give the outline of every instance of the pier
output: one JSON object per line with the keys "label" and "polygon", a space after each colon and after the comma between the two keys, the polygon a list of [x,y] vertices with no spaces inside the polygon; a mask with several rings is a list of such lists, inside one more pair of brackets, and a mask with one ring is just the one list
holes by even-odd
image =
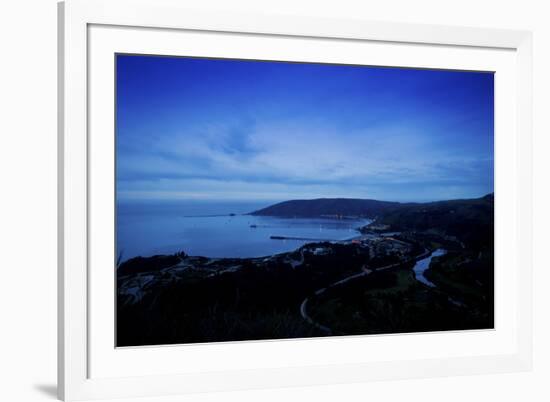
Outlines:
{"label": "pier", "polygon": [[333,242],[340,241],[337,239],[315,238],[298,237],[288,236],[272,235],[271,234],[270,239],[279,240],[294,240],[305,241],[326,242]]}

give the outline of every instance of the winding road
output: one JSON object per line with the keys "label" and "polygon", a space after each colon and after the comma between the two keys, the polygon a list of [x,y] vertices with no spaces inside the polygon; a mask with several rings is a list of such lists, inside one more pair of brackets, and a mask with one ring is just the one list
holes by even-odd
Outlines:
{"label": "winding road", "polygon": [[[322,294],[329,289],[342,285],[352,280],[370,275],[374,271],[363,266],[361,272],[344,278],[314,292],[312,296],[306,297],[300,305],[300,314],[305,321],[329,335],[333,335],[333,329],[321,324],[310,317],[307,311],[307,305],[310,299],[311,298]],[[377,268],[376,271],[380,271],[395,268],[407,263],[414,262],[427,257],[431,255],[431,251],[425,248],[423,252],[406,260],[396,263]]]}

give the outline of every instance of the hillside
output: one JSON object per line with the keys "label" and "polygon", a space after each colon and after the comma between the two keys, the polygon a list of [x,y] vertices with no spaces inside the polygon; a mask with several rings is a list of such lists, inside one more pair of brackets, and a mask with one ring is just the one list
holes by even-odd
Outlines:
{"label": "hillside", "polygon": [[[376,216],[376,222],[360,228],[365,235],[337,242],[308,242],[291,251],[257,258],[212,258],[188,255],[184,253],[131,258],[117,268],[117,346],[129,346],[316,337],[330,335],[353,335],[494,328],[494,311],[493,194],[477,199],[444,201],[419,204],[403,204],[370,200],[332,199],[289,201],[254,212],[258,215],[298,216],[343,215]],[[417,279],[416,264],[436,249],[446,249],[445,253],[431,256],[425,274],[432,287]]]}
{"label": "hillside", "polygon": [[[436,231],[443,234],[457,236],[468,242],[471,246],[478,247],[482,244],[486,245],[493,237],[494,194],[489,194],[481,198],[452,200],[423,203],[404,203],[357,199],[329,199],[297,200],[285,201],[251,213],[251,215],[256,215],[286,217],[313,217],[337,215],[342,216],[360,216],[370,218],[376,218],[376,224],[387,225],[387,230],[424,232],[425,231]],[[368,225],[365,230],[369,230]]]}
{"label": "hillside", "polygon": [[494,217],[494,195],[490,194],[480,198],[443,201],[412,205],[406,205],[391,211],[387,211],[378,219],[377,223],[388,225],[391,230],[419,231],[436,230],[449,235],[457,236],[470,243],[471,246],[485,244],[493,239]]}
{"label": "hillside", "polygon": [[356,199],[336,198],[334,199],[326,198],[321,199],[305,200],[294,200],[286,201],[252,212],[251,215],[273,216],[286,217],[316,217],[329,215],[358,216],[373,218],[385,213],[396,209],[404,205],[396,202],[391,202],[362,199]]}

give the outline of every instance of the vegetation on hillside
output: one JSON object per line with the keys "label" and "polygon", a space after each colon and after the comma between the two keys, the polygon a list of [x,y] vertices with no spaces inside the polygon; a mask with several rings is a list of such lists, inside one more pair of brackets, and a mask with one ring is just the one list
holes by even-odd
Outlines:
{"label": "vegetation on hillside", "polygon": [[[124,346],[285,338],[490,328],[494,327],[493,195],[478,199],[446,201],[422,204],[399,204],[365,200],[350,200],[350,209],[337,209],[346,203],[314,200],[318,208],[312,210],[318,215],[361,215],[365,210],[360,205],[378,205],[377,221],[361,229],[362,235],[357,240],[340,243],[321,242],[309,243],[294,251],[265,258],[212,258],[189,256],[183,252],[168,256],[137,257],[120,264],[118,269],[117,316],[117,346]],[[414,272],[415,258],[421,258],[439,247],[448,251],[445,255],[433,258],[429,268],[424,274],[435,286],[429,286],[416,280]],[[308,317],[323,326],[316,326],[304,318],[301,308],[306,300]],[[295,201],[291,203],[293,212],[300,211],[303,206],[297,207]],[[380,226],[394,232],[388,234],[380,233]],[[275,206],[278,211],[290,211],[288,204],[284,208]]]}

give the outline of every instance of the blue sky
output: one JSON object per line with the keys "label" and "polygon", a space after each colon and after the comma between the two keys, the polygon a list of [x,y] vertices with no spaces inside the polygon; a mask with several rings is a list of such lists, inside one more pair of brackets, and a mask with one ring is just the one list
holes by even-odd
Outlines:
{"label": "blue sky", "polygon": [[117,55],[117,197],[121,199],[256,200],[273,201],[330,197],[365,198],[404,201],[420,201],[477,197],[493,192],[493,73],[487,73],[315,64],[144,56]]}

